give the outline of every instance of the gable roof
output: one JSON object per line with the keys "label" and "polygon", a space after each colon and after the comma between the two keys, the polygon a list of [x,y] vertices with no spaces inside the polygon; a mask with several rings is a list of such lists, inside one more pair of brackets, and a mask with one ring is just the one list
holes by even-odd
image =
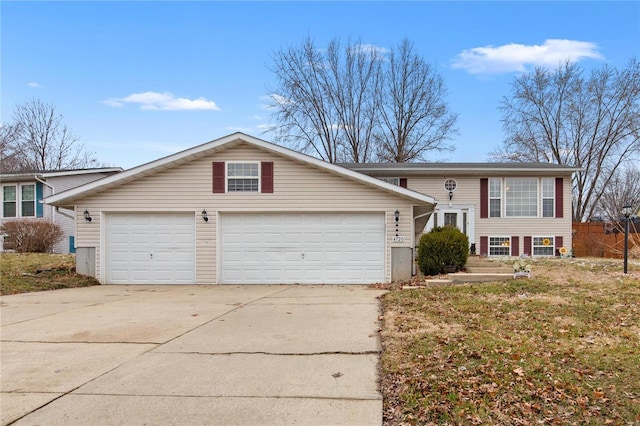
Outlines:
{"label": "gable roof", "polygon": [[327,171],[361,183],[387,191],[413,200],[422,204],[436,204],[436,200],[430,196],[391,184],[349,169],[323,161],[318,159],[237,131],[232,134],[188,149],[104,178],[45,198],[45,203],[60,206],[71,205],[73,201],[77,200],[85,196],[113,188],[155,173],[159,172],[232,147],[242,143],[246,143],[260,148]]}
{"label": "gable roof", "polygon": [[444,172],[460,174],[477,174],[482,173],[486,174],[497,173],[570,173],[581,170],[582,168],[548,163],[519,163],[515,162],[503,163],[496,162],[440,163],[344,163],[339,165],[359,172],[381,176],[381,173],[400,173],[403,175],[440,175]]}
{"label": "gable roof", "polygon": [[6,173],[0,174],[0,181],[5,182],[19,182],[29,180],[33,180],[37,177],[43,179],[51,177],[71,176],[78,175],[122,172],[124,169],[120,167],[104,167],[100,168],[76,169],[43,171],[13,173]]}

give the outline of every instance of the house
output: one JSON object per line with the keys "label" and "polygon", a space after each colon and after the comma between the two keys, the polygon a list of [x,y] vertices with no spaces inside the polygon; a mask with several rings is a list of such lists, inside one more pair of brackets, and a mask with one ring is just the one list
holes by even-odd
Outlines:
{"label": "house", "polygon": [[[54,247],[54,253],[69,253],[74,251],[75,219],[73,209],[57,208],[44,204],[43,199],[49,196],[122,171],[122,168],[94,168],[92,169],[52,171],[46,172],[0,174],[1,196],[2,208],[0,214],[0,225],[5,222],[18,219],[41,220],[50,220],[60,225],[64,232],[64,239]],[[11,246],[9,241],[5,244],[6,235],[0,235],[0,251],[9,250]]]}
{"label": "house", "polygon": [[435,226],[455,225],[469,237],[471,253],[490,256],[553,256],[572,248],[572,206],[571,202],[572,174],[579,168],[543,163],[406,163],[402,164],[344,164],[346,168],[422,193],[428,194],[439,200],[423,231],[427,232]]}
{"label": "house", "polygon": [[433,197],[239,133],[230,135],[46,198],[47,204],[75,211],[77,271],[94,276],[104,284],[198,284],[363,283],[386,282],[411,276],[412,249],[436,203]]}

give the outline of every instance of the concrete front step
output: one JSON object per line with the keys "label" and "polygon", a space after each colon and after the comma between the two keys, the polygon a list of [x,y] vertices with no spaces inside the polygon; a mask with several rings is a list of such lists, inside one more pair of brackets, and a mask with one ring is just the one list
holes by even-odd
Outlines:
{"label": "concrete front step", "polygon": [[513,272],[513,270],[511,267],[489,266],[474,266],[470,267],[467,265],[465,269],[467,273],[486,274],[509,274]]}
{"label": "concrete front step", "polygon": [[456,273],[448,274],[448,279],[455,283],[477,282],[481,282],[500,281],[511,279],[514,277],[513,273],[470,273],[460,272]]}

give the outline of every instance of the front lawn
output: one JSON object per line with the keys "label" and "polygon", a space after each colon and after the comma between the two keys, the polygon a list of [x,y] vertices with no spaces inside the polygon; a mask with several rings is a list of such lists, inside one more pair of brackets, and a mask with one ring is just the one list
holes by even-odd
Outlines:
{"label": "front lawn", "polygon": [[100,284],[93,278],[75,273],[75,255],[69,255],[38,253],[0,253],[0,293],[4,295],[76,287],[90,286]]}
{"label": "front lawn", "polygon": [[631,275],[624,277],[621,271],[621,261],[586,259],[556,259],[533,262],[532,278],[498,283],[487,283],[405,290],[392,290],[383,297],[384,316],[382,333],[381,386],[384,396],[384,424],[503,424],[518,425],[541,424],[599,424],[634,425],[640,423],[640,272],[638,260],[630,262]]}

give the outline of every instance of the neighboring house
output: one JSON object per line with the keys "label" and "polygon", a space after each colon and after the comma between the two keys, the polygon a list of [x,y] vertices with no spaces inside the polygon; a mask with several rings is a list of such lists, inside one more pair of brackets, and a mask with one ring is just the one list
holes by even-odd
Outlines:
{"label": "neighboring house", "polygon": [[[1,198],[2,208],[0,212],[0,224],[17,219],[42,220],[43,219],[50,220],[61,226],[64,232],[64,239],[54,247],[54,253],[67,253],[74,252],[75,219],[73,209],[57,208],[43,204],[43,198],[65,190],[85,184],[122,171],[122,168],[96,168],[95,169],[67,170],[29,173],[0,174]],[[0,251],[11,250],[11,245],[9,241],[5,244],[5,236],[0,234]]]}
{"label": "neighboring house", "polygon": [[578,168],[550,164],[526,163],[406,163],[402,164],[344,164],[351,169],[434,197],[439,201],[424,230],[426,233],[435,226],[455,225],[469,237],[470,249],[480,255],[497,256],[556,256],[563,246],[568,252],[572,246],[572,226],[571,181],[572,175]]}
{"label": "neighboring house", "polygon": [[46,203],[76,211],[77,271],[94,276],[104,284],[232,284],[333,283],[337,284],[386,282],[410,276],[415,239],[436,204],[432,197],[242,134],[236,133],[47,198]]}

